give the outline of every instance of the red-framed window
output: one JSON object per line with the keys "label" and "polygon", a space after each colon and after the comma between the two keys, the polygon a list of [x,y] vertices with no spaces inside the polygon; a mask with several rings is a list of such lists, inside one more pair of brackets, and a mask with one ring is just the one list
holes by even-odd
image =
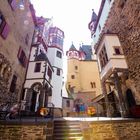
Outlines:
{"label": "red-framed window", "polygon": [[21,47],[20,47],[18,52],[18,56],[17,56],[19,61],[22,65],[24,67],[28,66],[27,65],[28,60],[25,54],[25,53]]}
{"label": "red-framed window", "polygon": [[17,7],[17,5],[16,0],[8,0],[9,5],[10,5],[12,10],[14,11]]}
{"label": "red-framed window", "polygon": [[5,19],[1,12],[0,13],[0,34],[4,40],[5,39],[6,39],[9,33],[10,29],[8,24],[7,24]]}

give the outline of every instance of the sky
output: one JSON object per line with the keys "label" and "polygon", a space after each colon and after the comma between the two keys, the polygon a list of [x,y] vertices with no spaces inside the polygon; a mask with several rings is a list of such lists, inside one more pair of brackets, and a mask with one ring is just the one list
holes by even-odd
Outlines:
{"label": "sky", "polygon": [[[90,31],[88,28],[88,23],[90,22],[93,8],[97,15],[100,6],[101,0],[31,0],[32,4],[33,4],[36,11],[36,15],[38,16],[42,16],[46,18],[50,18],[53,17],[53,25],[58,27],[59,28],[64,31],[65,35],[64,44],[64,53],[65,55],[67,50],[68,50],[72,43],[73,41],[73,43],[78,50],[80,45],[80,44],[91,45],[92,39],[91,41],[91,36]],[[64,74],[66,71],[66,57],[64,54],[64,66],[65,70]]]}

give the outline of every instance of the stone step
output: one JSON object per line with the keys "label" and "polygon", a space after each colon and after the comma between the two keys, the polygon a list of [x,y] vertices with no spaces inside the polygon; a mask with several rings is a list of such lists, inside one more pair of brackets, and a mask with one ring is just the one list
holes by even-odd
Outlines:
{"label": "stone step", "polygon": [[82,138],[82,133],[80,127],[80,122],[78,121],[68,121],[56,120],[58,121],[54,121],[54,130],[53,139],[56,140],[75,140],[79,139],[82,140],[83,136]]}
{"label": "stone step", "polygon": [[83,137],[84,136],[81,136],[77,137],[79,136],[75,137],[71,136],[72,137],[53,137],[53,140],[84,140]]}
{"label": "stone step", "polygon": [[52,136],[57,137],[61,137],[64,136],[62,137],[66,136],[64,137],[68,136],[67,137],[71,136],[76,137],[74,136],[78,137],[76,136],[82,136],[82,135],[81,131],[80,133],[76,132],[68,132],[64,133],[54,133],[54,135]]}
{"label": "stone step", "polygon": [[79,129],[67,129],[69,130],[65,129],[54,129],[54,133],[61,133],[72,132],[70,133],[75,132],[79,132],[80,134],[81,130]]}

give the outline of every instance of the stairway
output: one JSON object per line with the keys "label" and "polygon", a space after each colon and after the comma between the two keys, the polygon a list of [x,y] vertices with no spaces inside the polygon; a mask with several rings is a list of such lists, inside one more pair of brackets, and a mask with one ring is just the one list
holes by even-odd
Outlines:
{"label": "stairway", "polygon": [[53,136],[53,140],[83,140],[83,138],[80,126],[80,122],[78,121],[73,121],[59,120],[55,120],[54,123],[54,129]]}

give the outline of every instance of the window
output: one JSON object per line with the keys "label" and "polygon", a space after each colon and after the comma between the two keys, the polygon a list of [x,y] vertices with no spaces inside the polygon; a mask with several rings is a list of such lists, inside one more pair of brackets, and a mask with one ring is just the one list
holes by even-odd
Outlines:
{"label": "window", "polygon": [[120,55],[121,53],[121,52],[119,47],[115,47],[114,50],[116,55]]}
{"label": "window", "polygon": [[90,82],[91,86],[91,88],[96,88],[96,83],[94,82]]}
{"label": "window", "polygon": [[68,99],[66,102],[66,107],[70,107],[70,101]]}
{"label": "window", "polygon": [[51,80],[52,76],[52,72],[49,66],[48,69],[47,73]]}
{"label": "window", "polygon": [[36,63],[35,66],[34,72],[40,72],[41,68],[41,63]]}
{"label": "window", "polygon": [[4,17],[0,12],[0,33],[4,40],[5,39],[6,39],[9,33],[9,26],[6,22]]}
{"label": "window", "polygon": [[57,72],[56,75],[60,76],[60,70],[61,69],[57,68]]}
{"label": "window", "polygon": [[75,70],[78,70],[78,66],[75,66]]}
{"label": "window", "polygon": [[18,59],[24,68],[25,66],[26,68],[27,62],[28,61],[24,51],[23,51],[21,47],[20,48],[18,52]]}
{"label": "window", "polygon": [[99,59],[101,67],[102,68],[107,64],[108,60],[108,58],[105,46],[105,44],[100,52],[99,57]]}
{"label": "window", "polygon": [[99,23],[98,29],[99,27],[99,31],[101,31],[101,27]]}
{"label": "window", "polygon": [[16,88],[16,85],[17,77],[18,76],[14,75],[13,76],[10,88],[10,92],[13,92],[11,93],[15,92]]}
{"label": "window", "polygon": [[75,75],[71,75],[71,79],[75,79]]}
{"label": "window", "polygon": [[56,54],[57,57],[62,58],[62,53],[59,51],[57,51]]}
{"label": "window", "polygon": [[10,5],[13,11],[15,10],[17,5],[16,4],[16,0],[8,0],[8,2]]}
{"label": "window", "polygon": [[118,6],[122,9],[123,9],[127,0],[120,0],[119,5]]}

